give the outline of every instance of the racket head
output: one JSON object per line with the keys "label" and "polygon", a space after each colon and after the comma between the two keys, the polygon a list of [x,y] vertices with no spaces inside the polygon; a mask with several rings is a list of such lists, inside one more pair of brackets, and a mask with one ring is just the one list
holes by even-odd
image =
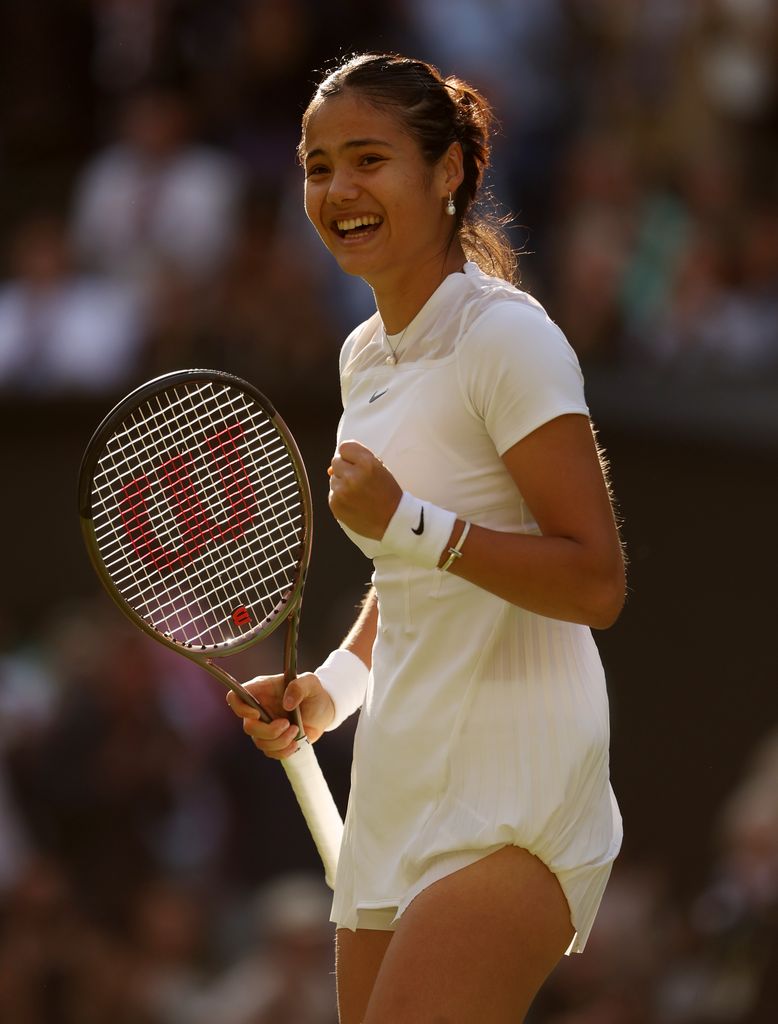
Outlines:
{"label": "racket head", "polygon": [[226,372],[210,370],[179,370],[159,376],[131,392],[107,414],[88,443],[80,467],[78,495],[81,526],[90,558],[109,595],[133,622],[157,640],[203,663],[236,653],[267,637],[299,608],[311,551],[312,523],[310,490],[302,459],[290,431],[269,400],[254,386]]}

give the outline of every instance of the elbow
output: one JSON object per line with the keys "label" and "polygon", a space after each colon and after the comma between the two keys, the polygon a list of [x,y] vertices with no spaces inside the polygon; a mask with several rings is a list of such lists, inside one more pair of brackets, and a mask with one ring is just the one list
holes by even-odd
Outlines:
{"label": "elbow", "polygon": [[607,580],[600,582],[592,591],[587,624],[593,629],[604,630],[613,626],[620,616],[626,600],[626,590],[624,572],[613,573]]}

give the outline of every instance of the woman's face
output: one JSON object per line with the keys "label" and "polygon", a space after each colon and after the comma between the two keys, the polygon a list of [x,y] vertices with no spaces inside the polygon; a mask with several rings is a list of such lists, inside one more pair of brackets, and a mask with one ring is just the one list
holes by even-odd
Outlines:
{"label": "woman's face", "polygon": [[449,171],[445,158],[431,168],[425,161],[417,144],[396,118],[359,98],[354,92],[349,90],[324,100],[309,120],[303,142],[306,212],[321,238],[345,272],[362,277],[375,288],[388,285],[420,270],[425,264],[442,256],[449,241],[452,223],[445,213]]}

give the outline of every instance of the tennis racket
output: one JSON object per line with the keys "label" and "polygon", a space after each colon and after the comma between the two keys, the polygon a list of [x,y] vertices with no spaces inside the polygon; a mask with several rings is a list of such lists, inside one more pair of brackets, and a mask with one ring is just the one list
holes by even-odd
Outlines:
{"label": "tennis racket", "polygon": [[[257,710],[264,721],[272,721],[265,707],[216,661],[258,644],[285,622],[284,675],[286,683],[295,678],[298,625],[312,536],[310,491],[302,459],[289,430],[266,397],[246,382],[221,371],[182,370],[160,376],[133,391],[115,406],[98,427],[87,446],[80,469],[79,506],[82,528],[90,558],[105,588],[125,615],[150,636],[197,663]],[[299,750],[282,761],[324,865],[327,883],[333,886],[343,824],[296,711]]]}

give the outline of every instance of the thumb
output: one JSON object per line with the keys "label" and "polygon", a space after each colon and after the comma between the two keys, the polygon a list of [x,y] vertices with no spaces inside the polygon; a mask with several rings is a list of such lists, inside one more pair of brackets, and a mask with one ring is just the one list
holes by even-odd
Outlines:
{"label": "thumb", "polygon": [[283,705],[284,709],[290,711],[296,709],[306,696],[306,689],[299,679],[295,679],[290,682],[285,691],[283,698]]}

